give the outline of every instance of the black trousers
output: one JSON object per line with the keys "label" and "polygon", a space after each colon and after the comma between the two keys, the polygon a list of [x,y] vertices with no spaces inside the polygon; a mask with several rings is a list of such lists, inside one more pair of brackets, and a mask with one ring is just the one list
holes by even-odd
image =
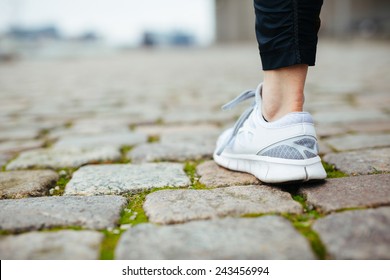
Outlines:
{"label": "black trousers", "polygon": [[317,36],[320,25],[320,21],[319,14],[324,0],[254,0],[254,4],[256,17],[256,35],[259,47],[263,70],[270,70],[289,66],[297,64],[306,64],[312,67],[315,63],[316,53],[318,37]]}

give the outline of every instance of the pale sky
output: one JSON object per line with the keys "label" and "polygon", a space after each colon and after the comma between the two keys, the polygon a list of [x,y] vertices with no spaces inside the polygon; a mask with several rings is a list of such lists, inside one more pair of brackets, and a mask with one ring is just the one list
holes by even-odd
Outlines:
{"label": "pale sky", "polygon": [[209,43],[214,37],[214,0],[208,0],[0,0],[0,31],[3,31],[13,22],[32,27],[41,26],[45,24],[55,24],[66,35],[76,35],[89,30],[94,30],[102,35],[112,43],[127,43],[139,40],[142,30],[149,29],[160,31],[183,30],[191,31],[203,43]]}

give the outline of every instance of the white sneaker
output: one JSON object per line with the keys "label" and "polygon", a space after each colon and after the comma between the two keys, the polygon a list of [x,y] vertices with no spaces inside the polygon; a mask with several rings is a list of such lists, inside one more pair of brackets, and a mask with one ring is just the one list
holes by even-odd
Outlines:
{"label": "white sneaker", "polygon": [[318,155],[318,145],[312,117],[308,112],[298,112],[290,113],[278,120],[273,122],[267,122],[262,118],[261,107],[261,98],[262,84],[260,84],[256,90],[246,91],[233,100],[222,107],[224,109],[228,109],[232,108],[239,103],[247,99],[255,97],[255,101],[250,108],[243,113],[236,123],[234,127],[227,130],[219,137],[214,155],[215,162],[224,167],[236,171],[246,172],[255,175],[261,182],[271,183],[280,183],[294,181],[299,181],[318,180],[326,178],[326,173],[322,165],[320,157]]}

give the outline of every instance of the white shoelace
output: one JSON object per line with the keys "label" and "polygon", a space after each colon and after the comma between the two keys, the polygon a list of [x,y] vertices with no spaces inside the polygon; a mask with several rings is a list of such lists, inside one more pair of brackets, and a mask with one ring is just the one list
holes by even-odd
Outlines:
{"label": "white shoelace", "polygon": [[[256,105],[256,101],[254,101],[248,109],[244,111],[235,124],[233,128],[233,130],[230,136],[226,138],[226,139],[220,146],[216,152],[217,155],[219,155],[223,152],[226,147],[234,138],[237,134],[239,130],[250,115],[254,109]],[[233,108],[238,104],[248,99],[254,98],[256,95],[256,91],[254,90],[249,90],[242,93],[235,98],[229,102],[222,106],[222,110],[229,110]]]}

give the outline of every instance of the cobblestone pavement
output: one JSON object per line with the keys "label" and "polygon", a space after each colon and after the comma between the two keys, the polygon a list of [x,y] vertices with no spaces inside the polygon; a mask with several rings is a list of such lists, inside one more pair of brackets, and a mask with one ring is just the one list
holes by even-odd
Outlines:
{"label": "cobblestone pavement", "polygon": [[318,66],[310,70],[306,90],[306,110],[312,112],[316,120],[321,152],[329,177],[325,182],[272,186],[264,185],[251,175],[229,171],[217,166],[211,159],[216,138],[222,130],[233,123],[244,107],[228,112],[220,112],[220,106],[244,90],[255,87],[262,80],[256,45],[217,46],[206,49],[191,49],[133,50],[97,57],[16,61],[0,65],[0,240],[0,259],[347,259],[390,259],[390,68],[390,42],[370,42],[354,41],[338,42],[323,40],[319,48]]}

